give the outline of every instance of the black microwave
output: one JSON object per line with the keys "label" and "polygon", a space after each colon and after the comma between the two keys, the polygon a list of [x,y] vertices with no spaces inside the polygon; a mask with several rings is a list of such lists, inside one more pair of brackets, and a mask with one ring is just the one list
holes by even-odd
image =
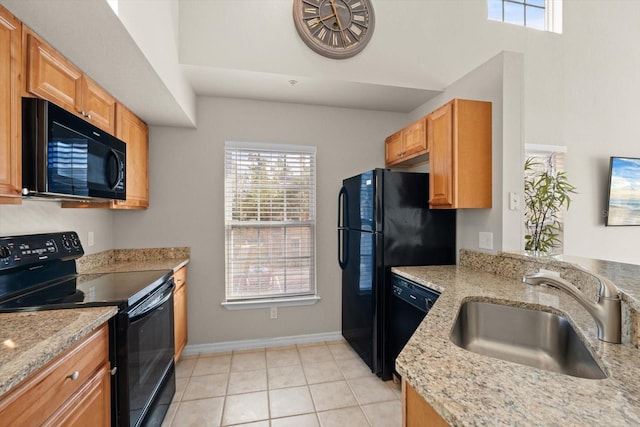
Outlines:
{"label": "black microwave", "polygon": [[126,196],[126,143],[69,112],[48,101],[32,98],[22,98],[22,179],[24,196],[50,197],[62,200],[84,200],[96,198],[125,200]]}

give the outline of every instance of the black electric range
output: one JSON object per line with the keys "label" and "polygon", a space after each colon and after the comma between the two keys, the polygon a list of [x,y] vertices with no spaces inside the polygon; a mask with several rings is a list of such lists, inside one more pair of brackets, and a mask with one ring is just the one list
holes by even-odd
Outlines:
{"label": "black electric range", "polygon": [[119,426],[160,425],[175,392],[173,314],[173,270],[161,270],[91,274],[78,274],[75,260],[85,254],[76,232],[63,232],[6,237],[0,237],[0,312],[11,312],[105,306],[118,306],[118,313],[110,322],[110,361],[112,369],[112,425]]}

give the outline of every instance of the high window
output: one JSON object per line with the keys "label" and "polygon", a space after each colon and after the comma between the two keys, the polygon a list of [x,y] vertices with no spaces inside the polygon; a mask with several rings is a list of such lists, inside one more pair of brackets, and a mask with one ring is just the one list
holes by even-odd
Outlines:
{"label": "high window", "polygon": [[562,0],[488,0],[488,17],[489,19],[536,29],[549,31],[558,33],[562,33]]}
{"label": "high window", "polygon": [[225,147],[225,204],[226,256],[226,303],[272,301],[276,299],[288,300],[316,295],[315,269],[315,147],[283,145],[238,143],[226,142]]}

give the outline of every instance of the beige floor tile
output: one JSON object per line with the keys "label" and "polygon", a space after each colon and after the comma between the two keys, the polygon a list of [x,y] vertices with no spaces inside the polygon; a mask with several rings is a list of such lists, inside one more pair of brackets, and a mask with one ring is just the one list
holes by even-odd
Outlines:
{"label": "beige floor tile", "polygon": [[172,402],[168,409],[162,422],[161,427],[170,427],[171,425],[179,404],[178,402]]}
{"label": "beige floor tile", "polygon": [[371,369],[360,359],[350,358],[348,359],[342,359],[336,361],[343,374],[346,379],[373,375],[372,374]]}
{"label": "beige floor tile", "polygon": [[191,376],[198,359],[196,358],[181,358],[179,362],[178,362],[176,366],[175,371],[176,378],[187,378]]}
{"label": "beige floor tile", "polygon": [[266,369],[266,359],[265,350],[260,351],[240,352],[232,354],[231,371],[235,372],[244,371],[251,371],[255,370]]}
{"label": "beige floor tile", "polygon": [[380,379],[372,374],[369,376],[350,379],[348,381],[354,394],[361,405],[377,402],[392,400],[397,400],[397,397],[393,391]]}
{"label": "beige floor tile", "polygon": [[298,351],[300,355],[301,360],[303,364],[308,363],[325,362],[334,360],[329,348],[326,344],[322,343],[323,344],[319,344],[311,346],[305,346],[299,347]]}
{"label": "beige floor tile", "polygon": [[217,374],[229,372],[231,363],[231,357],[230,353],[225,355],[209,356],[203,356],[199,358],[196,364],[192,374],[193,376],[206,375]]}
{"label": "beige floor tile", "polygon": [[322,427],[369,427],[369,424],[361,409],[358,406],[354,407],[345,408],[323,412],[319,412],[318,415],[319,420]]}
{"label": "beige floor tile", "polygon": [[235,424],[246,423],[269,419],[269,409],[267,391],[258,392],[227,396],[226,399],[222,419],[222,424],[226,426]]}
{"label": "beige floor tile", "polygon": [[225,396],[227,385],[228,374],[214,374],[214,375],[192,376],[189,381],[181,398],[182,401],[186,401],[207,398]]}
{"label": "beige floor tile", "polygon": [[234,427],[270,427],[270,421],[268,420],[263,420],[265,421],[260,421],[249,423],[236,424],[232,426]]}
{"label": "beige floor tile", "polygon": [[299,355],[297,348],[288,348],[280,350],[272,350],[268,349],[266,353],[267,363],[267,367],[283,367],[295,365],[299,365],[301,363]]}
{"label": "beige floor tile", "polygon": [[315,410],[309,390],[307,386],[302,386],[272,390],[269,391],[269,397],[271,417],[276,418],[315,412]]}
{"label": "beige floor tile", "polygon": [[319,427],[319,422],[316,413],[310,413],[312,414],[307,414],[289,417],[272,419],[271,422],[271,427]]}
{"label": "beige floor tile", "polygon": [[401,400],[401,383],[400,381],[396,382],[389,380],[390,381],[385,381],[385,384],[395,393],[397,398]]}
{"label": "beige floor tile", "polygon": [[380,402],[369,404],[361,407],[370,423],[374,427],[397,427],[401,426],[402,420],[401,403],[399,400]]}
{"label": "beige floor tile", "polygon": [[223,397],[180,402],[173,420],[172,426],[179,427],[215,427],[220,426],[220,422],[224,399]]}
{"label": "beige floor tile", "polygon": [[176,378],[176,390],[172,400],[172,402],[179,402],[182,398],[184,392],[189,381],[189,378]]}
{"label": "beige floor tile", "polygon": [[263,370],[249,371],[231,372],[229,376],[229,382],[227,392],[229,394],[239,394],[267,390],[267,377],[266,370],[262,369]]}
{"label": "beige floor tile", "polygon": [[353,406],[358,404],[349,386],[346,381],[338,381],[329,383],[315,384],[309,386],[314,403],[317,411],[323,411],[346,407]]}
{"label": "beige floor tile", "polygon": [[354,359],[361,360],[359,356],[347,342],[342,342],[338,343],[333,343],[328,345],[329,349],[333,356],[335,360]]}
{"label": "beige floor tile", "polygon": [[268,368],[268,388],[273,389],[291,387],[305,385],[307,384],[305,375],[301,365],[294,365],[290,366]]}
{"label": "beige floor tile", "polygon": [[335,361],[326,361],[328,362],[303,363],[303,368],[308,384],[312,384],[324,382],[329,382],[343,380],[344,378],[340,369]]}

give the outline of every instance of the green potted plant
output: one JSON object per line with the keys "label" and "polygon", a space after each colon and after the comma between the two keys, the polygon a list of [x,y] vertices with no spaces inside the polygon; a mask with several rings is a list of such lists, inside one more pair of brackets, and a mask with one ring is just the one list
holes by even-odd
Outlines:
{"label": "green potted plant", "polygon": [[525,224],[527,232],[525,236],[525,250],[537,253],[549,253],[551,249],[558,246],[561,242],[559,235],[563,228],[559,215],[563,207],[569,208],[571,200],[570,195],[576,193],[576,188],[569,183],[565,172],[554,172],[534,157],[528,157],[524,165],[525,177],[524,184],[525,206]]}

